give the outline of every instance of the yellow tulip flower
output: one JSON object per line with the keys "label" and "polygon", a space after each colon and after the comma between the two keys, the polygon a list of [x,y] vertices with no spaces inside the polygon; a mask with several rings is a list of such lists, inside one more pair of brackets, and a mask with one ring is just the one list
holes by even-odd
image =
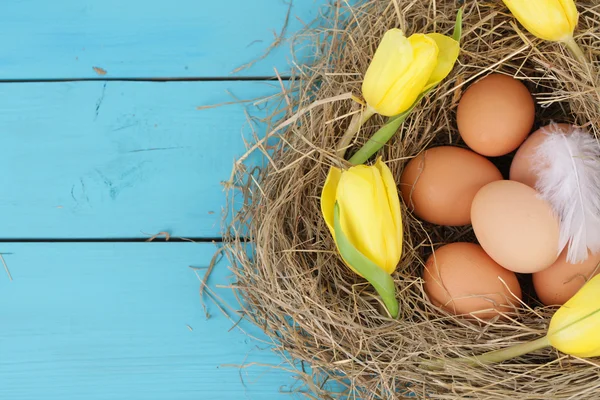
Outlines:
{"label": "yellow tulip flower", "polygon": [[369,281],[376,289],[393,317],[397,316],[398,304],[395,298],[395,286],[391,276],[400,260],[402,251],[403,233],[399,196],[392,172],[379,158],[373,166],[358,165],[343,171],[335,167],[331,168],[323,189],[321,199],[321,209],[326,223],[335,241],[342,258],[349,268]]}
{"label": "yellow tulip flower", "polygon": [[452,69],[460,51],[459,43],[454,39],[437,33],[423,34],[414,34],[407,38],[400,29],[391,29],[385,33],[376,51],[363,81],[362,90],[363,95],[371,111],[386,116],[395,116],[408,110],[417,100],[421,94],[436,85],[448,75]]}
{"label": "yellow tulip flower", "polygon": [[467,362],[473,364],[487,364],[504,361],[547,347],[551,346],[564,353],[573,356],[583,358],[600,357],[600,275],[596,275],[581,288],[578,293],[562,306],[553,316],[546,336],[536,340],[516,345],[505,349],[494,351],[477,356],[454,360],[460,362]]}
{"label": "yellow tulip flower", "polygon": [[563,353],[583,358],[600,356],[600,275],[597,275],[581,288],[579,292],[559,309],[552,318],[547,335],[549,343]]}
{"label": "yellow tulip flower", "polygon": [[550,41],[560,42],[566,46],[580,63],[589,67],[587,59],[584,53],[574,39],[574,31],[578,23],[579,15],[574,0],[502,0],[505,4],[520,23],[532,34],[539,38]]}
{"label": "yellow tulip flower", "polygon": [[563,42],[568,40],[573,37],[573,34],[578,22],[579,15],[575,5],[574,0],[503,0],[505,4],[520,23],[532,34],[539,38],[550,41],[556,41]]}
{"label": "yellow tulip flower", "polygon": [[452,38],[436,33],[423,34],[417,33],[407,38],[400,29],[391,29],[385,33],[366,72],[361,91],[368,105],[360,113],[355,114],[345,133],[339,142],[336,153],[343,158],[353,138],[364,123],[377,113],[391,118],[350,160],[353,165],[362,164],[387,142],[423,96],[443,80],[452,70],[460,52],[460,40],[462,33],[462,21],[463,9],[459,8]]}

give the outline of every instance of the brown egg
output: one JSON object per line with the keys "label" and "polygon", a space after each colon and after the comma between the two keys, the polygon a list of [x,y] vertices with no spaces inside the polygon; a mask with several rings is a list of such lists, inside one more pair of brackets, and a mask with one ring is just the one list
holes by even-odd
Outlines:
{"label": "brown egg", "polygon": [[406,166],[401,177],[400,189],[405,203],[419,218],[438,225],[455,226],[468,225],[470,221],[470,212],[472,200],[480,188],[491,182],[502,179],[501,173],[489,160],[469,150],[450,146],[442,146],[427,150],[410,161]]}
{"label": "brown egg", "polygon": [[537,176],[532,170],[534,160],[533,157],[537,148],[544,140],[548,132],[552,132],[558,130],[566,134],[570,134],[577,127],[567,124],[550,124],[539,129],[529,136],[525,142],[521,146],[515,155],[512,162],[510,170],[510,180],[517,181],[534,188],[537,181]]}
{"label": "brown egg", "polygon": [[518,280],[514,273],[503,268],[491,259],[478,244],[466,243],[452,243],[439,248],[426,262],[424,273],[424,288],[431,301],[436,305],[456,315],[464,315],[469,314],[484,319],[490,319],[496,316],[501,312],[509,312],[514,310],[518,305],[522,295]]}
{"label": "brown egg", "polygon": [[475,151],[486,156],[502,156],[518,148],[530,132],[534,123],[535,113],[535,107],[533,99],[526,86],[512,77],[500,74],[491,74],[471,85],[466,91],[459,102],[457,113],[457,122],[460,135],[468,146]]}
{"label": "brown egg", "polygon": [[505,268],[518,273],[533,273],[547,268],[557,260],[559,247],[559,223],[548,203],[539,198],[535,190],[519,182],[505,180],[491,183],[482,188],[474,198],[471,213],[473,229],[480,244],[490,257]]}
{"label": "brown egg", "polygon": [[546,305],[562,305],[575,295],[587,281],[600,272],[600,253],[594,254],[589,254],[587,260],[582,263],[576,264],[571,264],[566,261],[568,249],[565,249],[556,262],[548,268],[542,271],[533,274],[533,282],[535,290],[541,302]]}

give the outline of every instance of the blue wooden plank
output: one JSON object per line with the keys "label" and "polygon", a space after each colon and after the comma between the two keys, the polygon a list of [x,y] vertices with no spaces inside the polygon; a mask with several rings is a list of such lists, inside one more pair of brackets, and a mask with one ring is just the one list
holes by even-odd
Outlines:
{"label": "blue wooden plank", "polygon": [[[225,1],[193,0],[150,1],[142,0],[64,0],[58,1],[36,0],[3,0],[0,19],[0,79],[97,78],[106,71],[106,77],[114,78],[230,76],[235,69],[262,56],[285,26],[288,4],[282,0],[231,0]],[[283,43],[262,60],[258,61],[253,67],[240,72],[238,76],[274,76],[273,66],[283,72],[288,69],[290,58],[289,43]],[[303,0],[293,2],[285,37],[289,37],[316,18],[326,0]]]}
{"label": "blue wooden plank", "polygon": [[24,83],[0,84],[0,183],[3,191],[0,197],[0,238],[130,238],[165,231],[181,237],[220,237],[221,208],[226,204],[221,181],[229,180],[234,159],[246,152],[241,130],[250,133],[242,104],[197,111],[197,106],[232,101],[231,93],[245,99],[279,93],[278,82],[70,82],[66,83]]}
{"label": "blue wooden plank", "polygon": [[[283,398],[280,389],[293,383],[291,375],[276,369],[253,367],[241,370],[224,364],[264,363],[277,366],[282,360],[269,350],[259,350],[267,345],[249,338],[236,329],[229,331],[233,324],[214,305],[207,303],[212,318],[206,320],[199,298],[199,280],[189,265],[207,266],[215,248],[212,244],[174,243],[5,244],[0,247],[14,280],[10,282],[0,266],[0,399],[15,400],[94,400],[257,399],[265,400]],[[228,303],[236,304],[231,290],[214,287],[230,284],[230,271],[224,261],[210,275],[209,285]],[[255,335],[261,335],[257,329],[245,326]]]}

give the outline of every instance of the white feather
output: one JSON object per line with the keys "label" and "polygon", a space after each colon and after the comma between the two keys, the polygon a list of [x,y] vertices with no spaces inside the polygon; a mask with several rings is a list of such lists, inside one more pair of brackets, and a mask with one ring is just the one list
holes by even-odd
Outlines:
{"label": "white feather", "polygon": [[587,259],[588,255],[588,249],[593,253],[600,251],[600,146],[597,139],[581,129],[576,129],[570,134],[564,134],[559,127],[552,125],[547,131],[547,136],[537,148],[534,155],[533,169],[538,177],[536,188],[542,198],[550,203],[559,219],[560,225],[559,253],[568,245],[567,261],[572,264],[579,263]]}

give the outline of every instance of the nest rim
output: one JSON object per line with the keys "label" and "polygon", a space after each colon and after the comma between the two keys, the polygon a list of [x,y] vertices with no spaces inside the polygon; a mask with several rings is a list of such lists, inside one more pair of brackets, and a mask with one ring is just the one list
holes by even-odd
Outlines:
{"label": "nest rim", "polygon": [[[265,120],[269,133],[250,150],[266,153],[267,166],[249,168],[236,161],[230,192],[229,209],[233,220],[226,227],[226,252],[232,264],[247,318],[262,328],[274,342],[277,351],[286,353],[293,360],[312,365],[312,372],[298,374],[314,398],[403,398],[407,396],[442,399],[469,398],[570,399],[600,394],[600,361],[577,359],[548,348],[493,367],[458,364],[440,371],[423,369],[423,361],[466,357],[539,338],[544,334],[556,307],[543,307],[535,298],[528,276],[520,276],[525,295],[521,310],[502,319],[472,321],[449,314],[432,304],[424,293],[421,271],[430,253],[441,244],[475,240],[471,229],[439,227],[419,221],[403,207],[405,256],[393,276],[396,283],[401,312],[395,321],[381,313],[382,304],[370,286],[344,266],[319,212],[319,193],[330,166],[344,165],[335,155],[335,144],[358,107],[352,99],[360,90],[360,81],[383,31],[396,26],[408,32],[432,32],[451,33],[458,5],[453,2],[422,0],[371,0],[352,6],[333,1],[320,28],[312,28],[296,38],[303,47],[307,37],[312,38],[314,59],[309,65],[296,64],[297,70],[275,106],[276,112]],[[550,122],[566,122],[582,126],[599,138],[600,83],[558,44],[536,40],[518,26],[500,3],[475,2],[465,5],[462,50],[458,65],[441,86],[418,106],[389,144],[380,153],[398,180],[406,161],[433,145],[453,145],[464,147],[456,130],[455,111],[462,92],[470,84],[492,72],[508,74],[524,82],[536,99],[536,123],[534,130]],[[588,56],[600,55],[600,23],[593,20],[599,11],[593,0],[579,1],[581,16],[577,39]],[[362,129],[354,144],[357,149],[385,120],[376,116]],[[254,242],[253,250],[248,252],[246,237]],[[314,382],[335,382],[337,389]],[[266,146],[277,135],[277,144]]]}

